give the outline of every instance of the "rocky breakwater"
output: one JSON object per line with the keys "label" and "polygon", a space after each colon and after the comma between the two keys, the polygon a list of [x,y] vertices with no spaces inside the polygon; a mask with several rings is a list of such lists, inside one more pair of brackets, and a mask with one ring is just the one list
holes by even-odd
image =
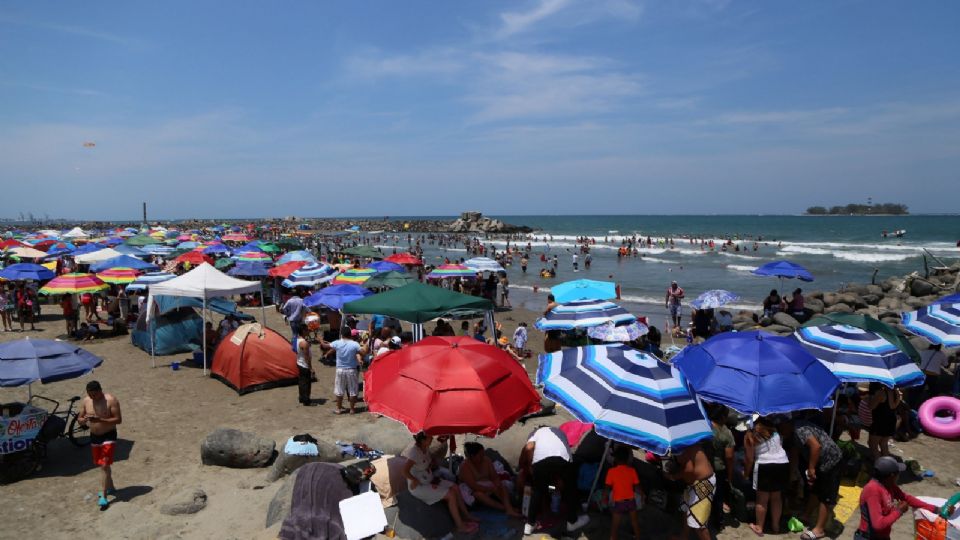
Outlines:
{"label": "rocky breakwater", "polygon": [[458,219],[448,226],[447,231],[457,233],[485,233],[504,234],[527,233],[532,232],[531,228],[524,226],[519,226],[508,224],[500,220],[482,216],[481,212],[472,211],[462,212]]}
{"label": "rocky breakwater", "polygon": [[[734,328],[739,331],[759,328],[781,335],[790,334],[804,322],[817,315],[840,312],[865,314],[880,320],[909,335],[901,323],[901,314],[929,305],[940,297],[958,292],[960,288],[960,262],[933,275],[923,276],[916,273],[900,277],[891,277],[877,284],[867,284],[851,283],[834,292],[813,291],[804,295],[806,311],[801,320],[786,313],[778,313],[771,317],[764,317],[751,311],[740,311],[734,315]],[[914,336],[911,340],[915,346],[925,348],[928,343],[922,338]]]}

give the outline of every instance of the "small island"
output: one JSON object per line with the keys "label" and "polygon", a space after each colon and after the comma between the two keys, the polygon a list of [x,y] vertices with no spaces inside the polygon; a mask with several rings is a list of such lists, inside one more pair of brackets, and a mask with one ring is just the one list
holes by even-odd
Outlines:
{"label": "small island", "polygon": [[814,206],[807,208],[805,213],[808,215],[909,215],[908,208],[905,204],[891,203],[880,203],[876,204],[849,204],[842,206],[833,206],[829,208],[822,206]]}

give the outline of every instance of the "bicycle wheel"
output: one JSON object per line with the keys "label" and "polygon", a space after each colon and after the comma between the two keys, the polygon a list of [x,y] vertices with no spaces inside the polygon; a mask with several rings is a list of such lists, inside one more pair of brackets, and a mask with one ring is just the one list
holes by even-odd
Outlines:
{"label": "bicycle wheel", "polygon": [[29,449],[11,454],[4,455],[2,461],[0,461],[0,483],[6,484],[18,481],[32,474],[38,467],[40,463],[40,455],[39,451],[35,446],[31,446]]}
{"label": "bicycle wheel", "polygon": [[77,415],[73,414],[69,423],[66,434],[71,443],[78,447],[82,447],[87,446],[90,442],[88,427],[79,424]]}

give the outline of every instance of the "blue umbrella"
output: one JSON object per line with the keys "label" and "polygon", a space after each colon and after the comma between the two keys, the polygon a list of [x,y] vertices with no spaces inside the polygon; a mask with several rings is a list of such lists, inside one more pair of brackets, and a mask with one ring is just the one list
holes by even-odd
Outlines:
{"label": "blue umbrella", "polygon": [[955,293],[941,298],[931,303],[933,304],[947,304],[960,303],[960,293]]}
{"label": "blue umbrella", "polygon": [[184,241],[179,243],[175,248],[179,250],[188,249],[193,249],[201,245],[195,241]]}
{"label": "blue umbrella", "polygon": [[203,253],[209,255],[218,254],[222,254],[231,255],[232,251],[229,247],[223,244],[214,244],[203,249]]}
{"label": "blue umbrella", "polygon": [[340,309],[344,304],[374,294],[370,290],[360,286],[349,284],[344,284],[327,287],[307,297],[303,300],[304,306],[313,307],[322,305],[334,309]]}
{"label": "blue umbrella", "polygon": [[121,254],[136,257],[144,257],[149,256],[147,252],[139,248],[121,243],[112,248]]}
{"label": "blue umbrella", "polygon": [[255,262],[240,262],[228,271],[228,275],[235,276],[258,277],[268,276],[268,268],[261,263]]}
{"label": "blue umbrella", "polygon": [[18,263],[9,266],[0,271],[0,278],[11,281],[26,280],[43,281],[55,278],[55,273],[44,266],[30,263]]}
{"label": "blue umbrella", "polygon": [[151,244],[140,247],[143,252],[150,255],[163,255],[171,253],[175,251],[174,247],[170,246],[155,244]]}
{"label": "blue umbrella", "polygon": [[314,256],[309,251],[301,250],[297,250],[286,253],[279,258],[276,265],[281,265],[290,262],[305,261],[316,264],[318,262]]}
{"label": "blue umbrella", "polygon": [[941,344],[946,347],[960,347],[960,303],[936,303],[914,311],[901,314],[904,327],[913,333],[922,336],[934,344]]}
{"label": "blue umbrella", "polygon": [[691,304],[695,309],[714,309],[735,301],[739,300],[740,296],[734,293],[724,290],[717,289],[707,291],[698,296]]}
{"label": "blue umbrella", "polygon": [[839,379],[792,337],[782,337],[760,331],[718,334],[701,344],[688,346],[673,359],[673,364],[683,373],[697,394],[705,400],[724,404],[742,413],[765,415],[807,409],[821,409],[830,405],[833,392],[840,384]]}
{"label": "blue umbrella", "polygon": [[759,267],[752,271],[753,274],[761,276],[771,276],[790,279],[795,278],[803,281],[810,282],[814,280],[812,274],[805,268],[795,263],[785,260],[767,263]]}
{"label": "blue umbrella", "polygon": [[476,271],[485,272],[503,272],[506,270],[496,261],[487,257],[476,257],[465,261],[463,265]]}
{"label": "blue umbrella", "polygon": [[545,317],[538,319],[535,323],[535,327],[542,331],[557,330],[571,330],[579,328],[587,328],[611,322],[614,324],[627,323],[637,320],[635,316],[616,304],[608,301],[578,301],[559,305],[551,310]]}
{"label": "blue umbrella", "polygon": [[564,303],[587,300],[608,300],[616,297],[616,287],[614,283],[585,279],[577,279],[579,280],[568,281],[557,285],[551,288],[550,292],[554,295],[555,299],[558,303]]}
{"label": "blue umbrella", "polygon": [[330,281],[339,274],[336,269],[328,265],[321,263],[309,264],[291,273],[289,277],[282,282],[282,286],[289,288],[302,287],[312,287]]}
{"label": "blue umbrella", "polygon": [[158,266],[129,255],[122,255],[90,265],[90,270],[95,273],[108,269],[117,267],[132,268],[136,270],[159,270]]}
{"label": "blue umbrella", "polygon": [[102,359],[83,349],[69,342],[40,339],[23,339],[0,344],[0,387],[13,387],[25,385],[38,381],[48,383],[78,377],[91,371],[102,363]]}
{"label": "blue umbrella", "polygon": [[75,249],[71,254],[74,256],[89,253],[100,250],[108,246],[106,244],[96,243],[89,243]]}
{"label": "blue umbrella", "polygon": [[161,282],[178,277],[174,274],[165,272],[152,272],[139,276],[136,280],[125,287],[125,290],[129,292],[132,291],[145,290],[152,284]]}
{"label": "blue umbrella", "polygon": [[407,271],[402,265],[395,263],[381,260],[370,263],[367,267],[375,270],[379,273],[383,273],[392,271],[404,273]]}
{"label": "blue umbrella", "polygon": [[650,355],[623,345],[602,345],[573,348],[550,354],[541,354],[537,382],[543,385],[543,394],[565,407],[581,422],[593,423],[596,432],[602,436],[628,444],[638,446],[660,455],[680,450],[712,436],[712,430],[703,412],[678,371]]}
{"label": "blue umbrella", "polygon": [[895,345],[875,332],[843,324],[823,324],[825,325],[803,327],[794,332],[797,340],[843,382],[878,382],[889,387],[907,387],[924,383],[924,375],[910,357]]}
{"label": "blue umbrella", "polygon": [[259,241],[252,241],[242,246],[235,251],[242,252],[249,252],[251,251],[262,252],[264,251],[260,246]]}

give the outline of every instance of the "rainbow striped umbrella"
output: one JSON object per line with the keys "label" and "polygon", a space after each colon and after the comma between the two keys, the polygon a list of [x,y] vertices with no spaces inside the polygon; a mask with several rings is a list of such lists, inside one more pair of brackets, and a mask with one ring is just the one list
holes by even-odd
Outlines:
{"label": "rainbow striped umbrella", "polygon": [[95,275],[87,273],[69,273],[54,278],[38,291],[41,294],[75,294],[102,291],[110,287]]}
{"label": "rainbow striped umbrella", "polygon": [[252,251],[246,251],[233,256],[233,259],[239,262],[249,262],[272,263],[272,259],[270,255],[262,252]]}
{"label": "rainbow striped umbrella", "polygon": [[346,285],[344,284],[360,285],[364,283],[378,272],[374,269],[370,268],[352,268],[340,274],[333,279],[332,284],[335,285]]}
{"label": "rainbow striped umbrella", "polygon": [[134,282],[140,274],[138,270],[126,267],[115,267],[96,274],[96,276],[106,283],[117,284],[128,284]]}
{"label": "rainbow striped umbrella", "polygon": [[462,278],[467,279],[476,278],[477,270],[458,264],[445,264],[439,266],[430,272],[426,277],[429,279]]}

